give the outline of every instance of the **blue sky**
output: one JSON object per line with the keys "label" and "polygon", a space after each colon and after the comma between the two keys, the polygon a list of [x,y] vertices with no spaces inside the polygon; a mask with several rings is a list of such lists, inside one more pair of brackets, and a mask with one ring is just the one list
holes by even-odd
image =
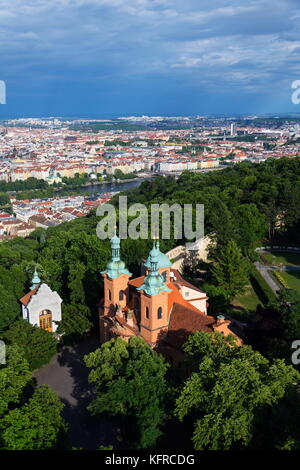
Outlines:
{"label": "blue sky", "polygon": [[1,0],[0,19],[0,80],[5,80],[7,87],[7,105],[0,105],[0,117],[11,116],[100,116],[142,114],[166,115],[300,112],[300,107],[291,103],[291,82],[300,79],[300,0],[98,0]]}

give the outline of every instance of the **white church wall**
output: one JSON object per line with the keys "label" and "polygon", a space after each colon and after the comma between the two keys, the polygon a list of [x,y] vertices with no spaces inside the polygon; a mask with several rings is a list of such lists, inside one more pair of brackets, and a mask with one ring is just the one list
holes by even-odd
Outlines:
{"label": "white church wall", "polygon": [[207,314],[206,297],[206,293],[202,292],[199,292],[199,291],[186,286],[181,286],[180,290],[183,297],[186,300],[195,307],[203,313]]}
{"label": "white church wall", "polygon": [[62,300],[57,292],[51,290],[48,285],[42,283],[36,294],[33,295],[26,308],[23,307],[23,318],[27,319],[27,309],[29,316],[29,322],[33,325],[39,326],[39,319],[40,313],[44,310],[50,310],[52,314],[52,331],[55,332],[57,328],[56,322],[61,320],[61,306]]}

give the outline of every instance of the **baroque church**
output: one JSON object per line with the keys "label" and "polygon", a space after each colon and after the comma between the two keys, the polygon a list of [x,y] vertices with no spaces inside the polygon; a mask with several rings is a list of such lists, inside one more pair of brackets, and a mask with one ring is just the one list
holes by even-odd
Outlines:
{"label": "baroque church", "polygon": [[145,263],[146,275],[133,279],[120,257],[120,240],[116,234],[111,240],[111,259],[102,273],[104,280],[104,297],[100,305],[100,342],[104,343],[114,337],[120,337],[127,341],[131,336],[141,336],[151,347],[159,349],[171,360],[178,360],[181,355],[181,347],[187,338],[189,334],[199,330],[209,332],[219,331],[225,335],[231,334],[237,337],[237,344],[243,343],[234,330],[234,325],[221,314],[217,318],[207,315],[208,299],[203,291],[188,282],[183,278],[178,270],[172,268],[169,258],[160,251],[159,241],[155,239],[153,246]]}
{"label": "baroque church", "polygon": [[32,281],[31,290],[20,299],[22,306],[22,313],[23,319],[27,320],[31,324],[39,327],[50,332],[55,332],[57,328],[56,322],[61,321],[61,306],[62,300],[58,293],[54,291],[46,284],[41,282],[36,269]]}

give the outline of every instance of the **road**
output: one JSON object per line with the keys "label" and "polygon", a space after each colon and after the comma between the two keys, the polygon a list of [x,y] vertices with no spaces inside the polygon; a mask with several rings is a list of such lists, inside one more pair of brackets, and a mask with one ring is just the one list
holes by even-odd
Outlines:
{"label": "road", "polygon": [[254,263],[257,269],[265,280],[276,296],[281,287],[277,283],[270,275],[268,271],[270,268],[270,266],[266,266],[260,263],[260,262],[256,262]]}
{"label": "road", "polygon": [[72,447],[87,449],[98,449],[100,445],[112,445],[116,446],[116,425],[112,419],[101,417],[92,417],[86,408],[93,396],[92,388],[88,382],[88,370],[85,366],[83,360],[84,355],[98,348],[99,346],[99,338],[96,334],[89,337],[75,347],[63,347],[61,351],[49,363],[34,374],[38,385],[48,385],[58,394],[65,406],[63,412],[63,416],[69,425],[69,439]]}

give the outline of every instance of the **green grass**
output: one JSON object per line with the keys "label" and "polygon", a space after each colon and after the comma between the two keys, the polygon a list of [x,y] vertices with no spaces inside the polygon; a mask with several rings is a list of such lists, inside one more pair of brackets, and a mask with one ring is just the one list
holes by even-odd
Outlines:
{"label": "green grass", "polygon": [[258,297],[253,289],[251,285],[247,286],[244,293],[239,295],[235,297],[234,301],[232,302],[234,305],[238,305],[243,307],[248,310],[255,311],[257,306],[257,304],[261,303]]}
{"label": "green grass", "polygon": [[284,271],[280,273],[282,277],[286,282],[289,288],[291,289],[298,290],[300,291],[300,271],[290,271],[288,272]]}
{"label": "green grass", "polygon": [[262,252],[262,255],[273,265],[278,265],[282,263],[284,265],[300,266],[300,253],[294,253],[274,252],[270,253],[264,252]]}
{"label": "green grass", "polygon": [[231,301],[230,310],[231,310],[230,314],[232,317],[242,321],[246,321],[249,317],[251,313],[256,311],[257,305],[263,303],[259,299],[251,285],[247,285],[245,289],[244,293],[236,296],[232,302]]}

